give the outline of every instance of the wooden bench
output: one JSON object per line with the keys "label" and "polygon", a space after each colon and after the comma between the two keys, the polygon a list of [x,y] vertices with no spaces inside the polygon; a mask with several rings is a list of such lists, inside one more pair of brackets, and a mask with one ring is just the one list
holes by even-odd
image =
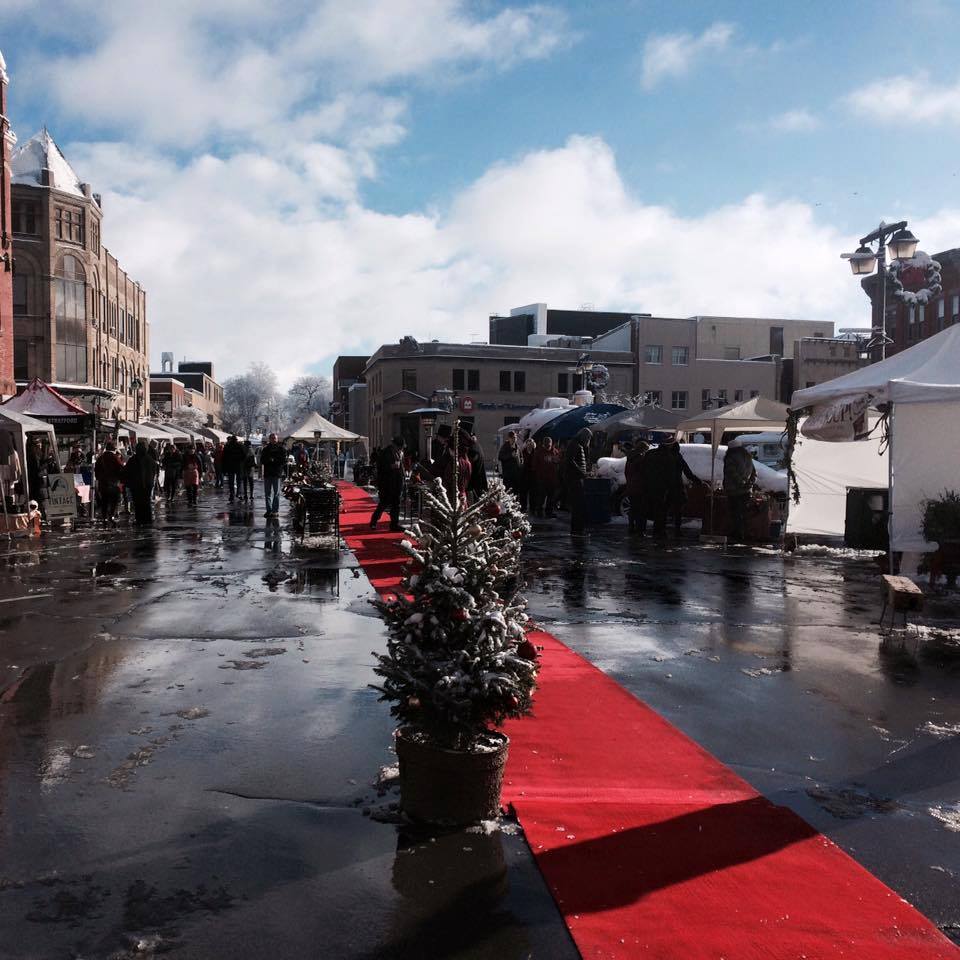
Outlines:
{"label": "wooden bench", "polygon": [[883,605],[879,624],[883,624],[886,611],[889,605],[891,612],[890,628],[894,627],[895,613],[899,610],[903,615],[903,626],[907,625],[907,612],[920,612],[924,605],[924,595],[919,586],[908,577],[885,574],[881,578],[883,585]]}

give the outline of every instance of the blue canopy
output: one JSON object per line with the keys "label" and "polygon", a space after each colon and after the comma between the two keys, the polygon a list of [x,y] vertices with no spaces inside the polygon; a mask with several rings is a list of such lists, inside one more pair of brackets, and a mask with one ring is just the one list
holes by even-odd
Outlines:
{"label": "blue canopy", "polygon": [[600,423],[610,417],[626,409],[621,405],[609,403],[601,403],[577,407],[553,419],[543,426],[533,434],[533,438],[538,441],[549,436],[555,441],[568,440],[572,438],[584,427],[590,428]]}

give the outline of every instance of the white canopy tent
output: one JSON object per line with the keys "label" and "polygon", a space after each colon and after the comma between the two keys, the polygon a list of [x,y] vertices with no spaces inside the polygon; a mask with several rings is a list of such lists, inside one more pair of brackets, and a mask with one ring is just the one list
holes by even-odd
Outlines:
{"label": "white canopy tent", "polygon": [[284,440],[316,442],[333,441],[353,443],[361,439],[359,435],[333,424],[316,412],[310,412],[299,425],[284,434]]}
{"label": "white canopy tent", "polygon": [[[924,502],[948,489],[960,488],[956,452],[960,445],[960,326],[955,325],[887,359],[822,384],[794,392],[791,405],[794,410],[812,408],[812,417],[834,428],[867,404],[888,407],[890,515],[890,546],[893,551],[927,552],[937,548],[924,539],[921,530]],[[839,439],[855,440],[853,428]]]}
{"label": "white canopy tent", "polygon": [[688,436],[699,431],[711,431],[712,444],[715,448],[720,443],[723,433],[727,431],[771,431],[778,427],[785,429],[789,410],[786,405],[758,396],[739,403],[713,410],[707,410],[680,423],[677,430]]}
{"label": "white canopy tent", "polygon": [[[4,405],[0,409],[0,430],[5,436],[0,446],[0,451],[5,451],[2,458],[4,463],[9,463],[9,449],[15,450],[19,461],[19,476],[24,477],[26,487],[26,446],[30,435],[39,435],[45,437],[50,451],[56,453],[57,448],[54,428],[48,423],[11,409]],[[27,490],[27,496],[36,498],[36,492]],[[5,488],[3,493],[9,492]]]}

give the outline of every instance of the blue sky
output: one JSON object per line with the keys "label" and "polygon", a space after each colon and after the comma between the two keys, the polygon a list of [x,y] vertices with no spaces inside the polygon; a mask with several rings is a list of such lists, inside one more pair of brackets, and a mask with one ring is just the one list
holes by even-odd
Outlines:
{"label": "blue sky", "polygon": [[960,3],[875,3],[861,10],[832,3],[657,3],[638,0],[535,4],[449,0],[289,0],[273,9],[253,0],[104,4],[83,0],[9,0],[0,11],[0,43],[12,78],[10,115],[22,141],[46,122],[80,174],[105,195],[105,241],[148,290],[153,349],[213,358],[223,376],[264,358],[287,380],[306,369],[325,370],[338,352],[363,352],[405,334],[453,339],[486,329],[486,315],[534,300],[683,316],[695,313],[771,315],[866,323],[866,303],[838,257],[882,218],[908,218],[928,252],[960,244],[956,149],[960,124],[960,67],[955,66]]}

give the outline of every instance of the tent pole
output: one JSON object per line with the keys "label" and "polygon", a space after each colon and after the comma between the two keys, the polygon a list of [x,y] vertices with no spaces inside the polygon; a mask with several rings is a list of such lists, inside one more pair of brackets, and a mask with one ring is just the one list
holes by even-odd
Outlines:
{"label": "tent pole", "polygon": [[892,536],[893,530],[893,488],[894,484],[893,453],[894,413],[895,409],[894,402],[889,403],[887,451],[888,463],[888,516],[887,520],[888,536],[888,553],[887,558],[888,574],[894,575],[893,540]]}

